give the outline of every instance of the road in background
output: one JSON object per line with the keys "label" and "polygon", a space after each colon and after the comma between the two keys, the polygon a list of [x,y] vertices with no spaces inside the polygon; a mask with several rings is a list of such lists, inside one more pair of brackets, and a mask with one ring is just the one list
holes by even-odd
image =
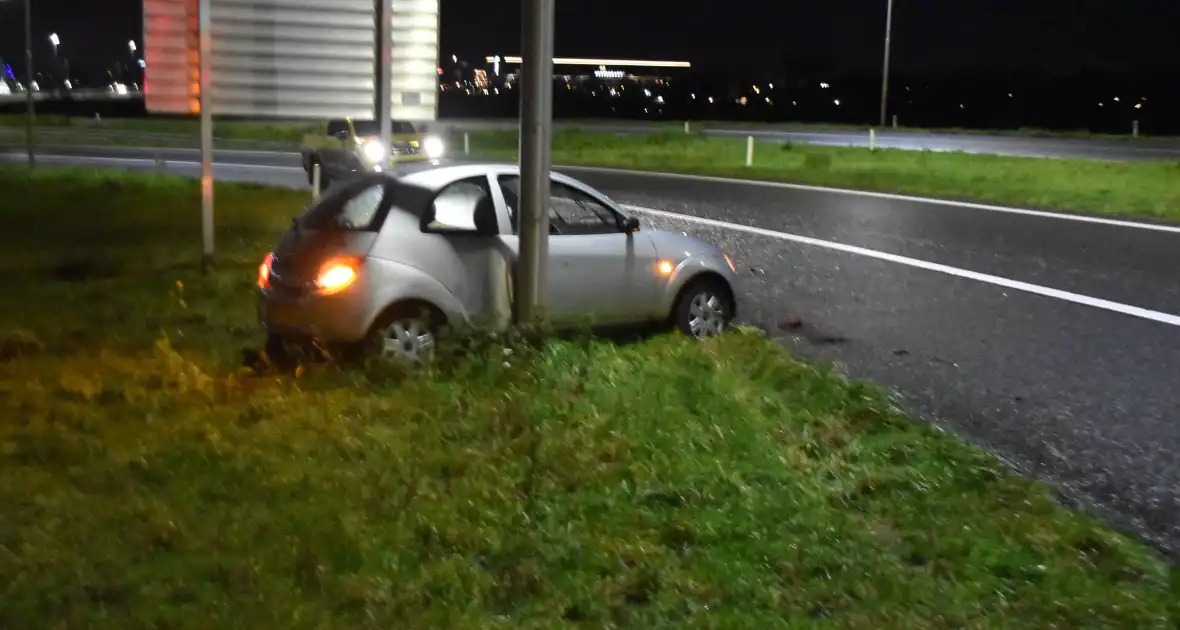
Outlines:
{"label": "road in background", "polygon": [[[1026,473],[1058,482],[1064,496],[1095,508],[1113,523],[1148,540],[1180,559],[1180,391],[1173,383],[1180,372],[1180,327],[1168,323],[1180,310],[1180,234],[1171,227],[1099,224],[1082,217],[1038,216],[892,197],[593,169],[561,169],[599,188],[622,203],[676,213],[679,218],[648,214],[651,221],[700,236],[725,248],[739,262],[742,320],[763,327],[805,357],[834,363],[852,376],[869,379],[901,392],[912,410],[1005,457]],[[193,150],[85,149],[45,159],[47,164],[61,163],[197,174]],[[217,178],[307,188],[297,155],[228,151],[218,153]],[[904,261],[921,261],[1051,288],[1094,303],[1104,300],[1158,312],[1160,321],[972,279],[913,266]],[[893,261],[787,240],[776,233],[854,246],[900,258]],[[755,226],[767,232],[751,235],[741,226]],[[19,162],[23,154],[4,154],[3,160]],[[732,223],[731,227],[701,223],[702,219]]]}
{"label": "road in background", "polygon": [[[895,131],[879,131],[875,137],[876,147],[918,151],[922,150],[1046,158],[1069,158],[1114,161],[1168,160],[1180,159],[1180,139],[1127,139],[1041,138],[1022,136]],[[753,126],[739,128],[718,123],[706,123],[701,132],[704,136],[740,138],[754,136],[758,141],[844,147],[870,147],[870,136],[867,128],[863,131],[824,131],[777,129],[772,125]],[[585,123],[563,122],[556,127],[566,129],[575,128],[597,132],[628,134],[649,133],[656,129],[683,132],[682,128],[675,125],[657,125],[640,123],[590,121]],[[441,120],[440,125],[453,129],[482,130],[512,130],[517,128],[517,122],[512,120]]]}
{"label": "road in background", "polygon": [[[890,130],[877,133],[874,141],[877,147],[904,150],[922,150],[1045,158],[1067,158],[1111,161],[1180,160],[1180,139],[1170,138],[1115,139],[1053,138],[973,134],[957,134]],[[723,123],[705,123],[699,132],[708,137],[740,139],[753,135],[758,142],[791,143],[838,147],[869,147],[870,141],[869,131],[832,131],[780,128],[770,125],[755,125],[748,127],[727,126]],[[41,132],[49,141],[54,136],[84,136],[80,142],[91,143],[90,137],[107,136],[125,145],[136,144],[138,140],[153,144],[195,145],[196,135],[149,133],[95,125],[88,125],[72,128],[44,127]],[[682,125],[619,121],[560,121],[554,124],[557,130],[577,129],[597,133],[632,135],[662,131],[684,133]],[[433,124],[436,128],[450,132],[499,130],[516,131],[519,124],[514,120],[444,119]],[[23,129],[0,127],[0,143],[15,147],[23,140]],[[232,145],[244,147],[251,145],[269,149],[288,150],[294,146],[258,140],[235,140]]]}

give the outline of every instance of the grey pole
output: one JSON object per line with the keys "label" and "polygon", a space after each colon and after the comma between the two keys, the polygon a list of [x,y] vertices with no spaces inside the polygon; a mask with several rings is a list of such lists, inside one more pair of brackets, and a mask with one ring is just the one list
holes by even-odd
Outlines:
{"label": "grey pole", "polygon": [[208,273],[212,267],[214,251],[213,157],[213,132],[211,86],[211,52],[212,48],[211,29],[211,0],[199,0],[198,8],[199,40],[199,76],[201,178],[203,252],[201,268],[203,273]]}
{"label": "grey pole", "polygon": [[26,83],[26,138],[29,168],[34,168],[36,163],[35,154],[35,99],[32,84],[35,78],[32,47],[31,0],[24,0],[24,9],[25,50],[26,72],[27,76]]}
{"label": "grey pole", "polygon": [[888,0],[883,69],[881,102],[880,107],[880,126],[885,128],[887,117],[887,107],[888,89],[890,65],[891,39],[892,21],[894,0]]}
{"label": "grey pole", "polygon": [[552,74],[553,61],[555,0],[522,0],[523,18],[520,131],[520,254],[517,268],[516,309],[516,323],[535,323],[544,317],[547,303],[549,217],[553,83]]}
{"label": "grey pole", "polygon": [[380,129],[380,140],[388,152],[392,156],[392,75],[391,71],[392,55],[392,24],[393,0],[376,0],[376,23],[375,62],[374,68],[375,76],[375,93],[374,113]]}

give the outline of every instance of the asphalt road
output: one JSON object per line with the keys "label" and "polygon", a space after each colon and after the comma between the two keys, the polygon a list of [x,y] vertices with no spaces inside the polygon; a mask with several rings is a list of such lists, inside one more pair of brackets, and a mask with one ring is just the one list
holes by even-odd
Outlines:
{"label": "asphalt road", "polygon": [[[902,131],[882,131],[876,135],[876,146],[884,148],[954,152],[1048,158],[1070,158],[1112,161],[1180,160],[1180,140],[1170,138],[1148,139],[1097,139],[1043,138],[1019,136],[933,133]],[[757,141],[835,146],[869,147],[870,143],[869,131],[795,131],[762,126],[746,129],[717,126],[705,126],[703,133],[708,136],[742,138],[753,135]],[[655,128],[652,124],[639,123],[594,121],[585,123],[558,123],[559,127],[578,127],[590,130],[627,134],[651,132]],[[442,120],[441,125],[458,129],[514,129],[519,124],[514,120]]]}
{"label": "asphalt road", "polygon": [[[870,379],[897,391],[908,407],[932,422],[988,448],[1024,472],[1054,482],[1064,500],[1088,506],[1115,525],[1148,540],[1180,562],[1180,388],[1174,386],[1180,369],[1180,229],[1023,213],[880,196],[806,190],[792,187],[634,174],[602,170],[570,169],[571,174],[599,187],[622,203],[678,215],[647,213],[653,222],[698,235],[723,247],[739,262],[742,320],[763,327],[805,357],[832,363],[850,376]],[[296,156],[224,152],[215,173],[219,178],[306,187]],[[162,165],[151,151],[112,148],[80,156],[45,157],[42,162],[197,173],[192,150],[161,151]],[[20,153],[2,155],[5,161],[21,161]]]}

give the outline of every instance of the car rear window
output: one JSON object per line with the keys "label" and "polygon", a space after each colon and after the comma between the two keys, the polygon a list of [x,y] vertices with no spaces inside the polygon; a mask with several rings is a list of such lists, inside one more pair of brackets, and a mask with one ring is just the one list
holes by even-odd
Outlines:
{"label": "car rear window", "polygon": [[299,222],[299,227],[310,230],[361,231],[377,231],[380,227],[383,211],[389,204],[384,204],[386,189],[384,183],[371,181],[366,184],[345,187],[330,191],[318,200],[313,202]]}

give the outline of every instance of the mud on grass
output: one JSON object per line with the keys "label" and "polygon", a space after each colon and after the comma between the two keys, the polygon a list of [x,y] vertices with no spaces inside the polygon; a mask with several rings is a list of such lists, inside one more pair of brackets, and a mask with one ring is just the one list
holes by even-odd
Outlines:
{"label": "mud on grass", "polygon": [[[182,182],[124,177],[110,190],[103,176],[43,175],[28,181],[0,170],[7,191],[56,200],[55,186],[102,201],[98,214],[42,206],[46,221],[73,219],[78,233],[59,225],[15,238],[27,218],[11,201],[0,201],[0,234],[18,254],[0,261],[16,290],[0,304],[0,329],[23,343],[0,367],[0,627],[231,628],[549,627],[577,623],[626,627],[782,627],[803,622],[834,628],[1059,627],[1168,628],[1169,569],[1137,544],[1056,503],[1046,488],[1010,474],[991,457],[911,421],[875,389],[795,361],[783,349],[755,334],[739,333],[702,345],[669,335],[623,346],[589,338],[555,341],[483,336],[427,372],[311,365],[294,376],[239,369],[240,351],[261,343],[251,310],[254,264],[303,201],[284,192],[222,187],[218,215],[241,230],[224,234],[226,264],[206,278],[196,273],[187,243],[198,226]],[[98,247],[116,262],[114,275],[66,283],[45,274],[63,256],[81,256]],[[112,248],[85,235],[110,222],[138,233]],[[139,205],[145,199],[176,212],[163,217]]]}

